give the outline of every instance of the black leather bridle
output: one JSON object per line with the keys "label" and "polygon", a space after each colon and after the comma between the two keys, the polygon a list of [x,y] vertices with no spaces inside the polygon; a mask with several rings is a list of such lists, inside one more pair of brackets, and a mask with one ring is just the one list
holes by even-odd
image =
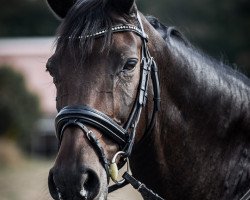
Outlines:
{"label": "black leather bridle", "polygon": [[[56,135],[59,142],[59,147],[62,140],[65,129],[70,126],[75,126],[80,128],[93,146],[99,158],[99,159],[106,171],[109,180],[109,162],[105,155],[102,147],[92,131],[86,127],[93,127],[101,132],[105,136],[111,139],[111,140],[119,145],[119,150],[123,152],[123,157],[125,161],[130,155],[133,147],[137,125],[139,121],[142,109],[145,105],[147,101],[148,87],[150,76],[152,81],[154,96],[154,107],[150,122],[148,126],[145,134],[151,131],[154,125],[155,117],[156,112],[160,109],[160,92],[158,74],[157,66],[154,60],[151,56],[147,46],[148,37],[144,31],[144,30],[139,13],[137,16],[140,28],[133,25],[123,25],[113,26],[111,29],[112,33],[123,32],[132,32],[139,36],[142,40],[141,57],[141,73],[137,97],[132,110],[125,125],[122,127],[109,117],[103,113],[95,109],[85,105],[67,106],[60,110],[55,120],[56,130]],[[95,37],[95,38],[103,36],[108,30],[101,30],[100,32],[85,36],[86,37]],[[122,182],[109,188],[109,193],[123,186],[126,183]]]}

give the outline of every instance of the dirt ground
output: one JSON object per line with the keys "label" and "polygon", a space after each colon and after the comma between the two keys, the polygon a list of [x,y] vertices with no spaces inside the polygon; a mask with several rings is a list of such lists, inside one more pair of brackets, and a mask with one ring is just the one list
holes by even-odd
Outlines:
{"label": "dirt ground", "polygon": [[[9,167],[0,167],[0,199],[3,200],[52,200],[49,194],[47,186],[47,178],[49,169],[52,165],[52,161],[41,160],[33,159],[29,159],[17,165]],[[109,195],[108,200],[140,200],[142,199],[139,194],[134,192],[134,190],[130,187],[125,187],[125,188],[115,192]]]}

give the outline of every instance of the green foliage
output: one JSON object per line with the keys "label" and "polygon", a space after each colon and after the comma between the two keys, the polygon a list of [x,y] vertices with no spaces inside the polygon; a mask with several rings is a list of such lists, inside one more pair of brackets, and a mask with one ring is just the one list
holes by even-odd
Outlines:
{"label": "green foliage", "polygon": [[21,144],[26,145],[26,141],[28,141],[34,124],[40,115],[39,104],[38,98],[33,94],[29,92],[25,86],[25,83],[23,77],[6,66],[2,66],[0,69],[0,130],[0,136],[4,136],[18,140]]}
{"label": "green foliage", "polygon": [[25,36],[35,36],[33,35],[39,36],[54,35],[57,26],[59,22],[55,18],[49,10],[45,0],[0,0],[1,5],[0,20],[0,37]]}

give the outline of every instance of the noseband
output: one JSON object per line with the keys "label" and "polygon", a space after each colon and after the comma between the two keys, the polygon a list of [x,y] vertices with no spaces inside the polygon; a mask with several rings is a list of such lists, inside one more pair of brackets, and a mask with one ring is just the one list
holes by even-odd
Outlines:
{"label": "noseband", "polygon": [[[99,159],[106,171],[108,179],[110,175],[109,168],[110,164],[105,155],[103,149],[91,130],[90,130],[85,126],[93,127],[101,132],[105,136],[110,139],[115,143],[119,145],[119,150],[123,152],[123,161],[122,166],[126,161],[126,159],[130,156],[134,143],[137,125],[139,121],[142,109],[145,105],[147,101],[148,87],[150,76],[152,81],[154,96],[154,106],[152,116],[150,122],[144,135],[151,131],[154,125],[155,117],[156,112],[160,109],[160,92],[158,74],[157,66],[154,60],[150,55],[147,45],[148,38],[144,31],[144,30],[139,13],[137,16],[140,28],[133,25],[123,25],[113,26],[111,29],[112,33],[125,32],[132,32],[139,36],[142,40],[141,57],[141,72],[139,85],[136,100],[127,121],[123,127],[119,125],[112,119],[103,113],[93,108],[84,105],[70,106],[64,107],[58,114],[55,120],[56,130],[56,134],[60,146],[65,129],[70,126],[75,126],[81,129],[84,133],[94,148],[99,158]],[[95,37],[95,38],[103,36],[108,30],[102,30],[96,33],[85,36],[85,38],[91,37]],[[127,184],[124,181],[110,187],[109,188],[109,193]]]}

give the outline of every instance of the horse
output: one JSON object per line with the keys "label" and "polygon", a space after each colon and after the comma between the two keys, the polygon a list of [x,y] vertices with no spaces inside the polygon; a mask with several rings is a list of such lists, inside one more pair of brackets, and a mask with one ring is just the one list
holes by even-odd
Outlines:
{"label": "horse", "polygon": [[56,102],[58,113],[55,121],[57,137],[59,141],[59,149],[54,165],[49,172],[48,183],[51,196],[57,200],[65,199],[84,200],[100,200],[107,199],[109,189],[108,185],[110,178],[117,184],[118,189],[128,180],[117,181],[117,170],[129,162],[133,177],[144,183],[138,185],[138,190],[145,185],[166,200],[195,200],[206,199],[237,200],[244,195],[246,200],[250,186],[250,81],[246,76],[234,69],[208,56],[191,45],[187,39],[174,27],[167,27],[151,16],[147,18],[138,10],[134,0],[47,0],[48,4],[52,10],[62,21],[57,32],[57,44],[55,52],[45,66],[51,75],[57,90]]}

